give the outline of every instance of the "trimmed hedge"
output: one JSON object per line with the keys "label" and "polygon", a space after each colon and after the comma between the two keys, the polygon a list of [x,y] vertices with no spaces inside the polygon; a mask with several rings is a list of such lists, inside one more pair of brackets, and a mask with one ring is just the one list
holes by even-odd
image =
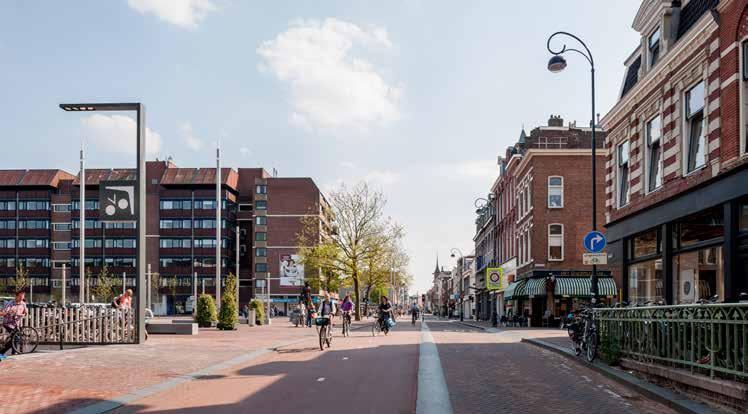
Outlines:
{"label": "trimmed hedge", "polygon": [[217,319],[217,314],[215,302],[212,296],[205,294],[199,296],[197,303],[197,307],[195,319],[200,327],[210,327]]}
{"label": "trimmed hedge", "polygon": [[221,305],[217,327],[221,330],[235,330],[238,323],[238,311],[236,295],[236,278],[233,274],[229,273],[226,279],[225,289],[221,299]]}
{"label": "trimmed hedge", "polygon": [[252,299],[249,305],[250,309],[255,309],[255,317],[257,325],[262,325],[264,322],[265,314],[265,310],[264,303],[257,299]]}

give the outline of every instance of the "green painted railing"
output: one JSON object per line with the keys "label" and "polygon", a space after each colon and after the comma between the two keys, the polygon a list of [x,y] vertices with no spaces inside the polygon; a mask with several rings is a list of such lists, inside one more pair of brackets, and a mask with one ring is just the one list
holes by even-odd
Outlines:
{"label": "green painted railing", "polygon": [[595,313],[602,342],[606,340],[617,345],[622,357],[645,363],[687,369],[695,373],[744,382],[748,382],[748,302],[739,304],[715,304],[608,308],[596,309]]}

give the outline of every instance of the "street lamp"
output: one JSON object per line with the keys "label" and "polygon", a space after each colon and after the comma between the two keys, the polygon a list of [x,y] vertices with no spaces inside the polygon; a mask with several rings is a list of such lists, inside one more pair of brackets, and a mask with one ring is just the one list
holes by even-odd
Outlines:
{"label": "street lamp", "polygon": [[462,278],[463,278],[462,266],[464,266],[464,256],[460,250],[456,248],[452,248],[450,252],[451,252],[451,257],[455,259],[455,252],[459,254],[460,258],[460,265],[458,271],[459,271],[460,291],[460,321],[464,321],[464,291],[463,282]]}
{"label": "street lamp", "polygon": [[[141,344],[145,342],[145,309],[146,299],[145,278],[146,260],[145,251],[146,229],[145,225],[146,209],[146,187],[145,148],[146,141],[145,126],[145,106],[140,103],[63,103],[58,106],[67,112],[110,111],[134,111],[136,115],[136,193],[137,217],[136,221],[137,237],[136,253],[137,257],[136,265],[137,273],[136,283],[137,305],[135,313],[135,322],[137,326],[136,335],[136,343]],[[82,201],[85,196],[85,177],[82,171],[80,192]],[[79,268],[83,269],[86,263],[81,259]],[[81,222],[80,228],[84,232],[85,222]],[[84,252],[84,243],[80,241],[81,251]],[[85,211],[85,205],[81,204],[80,209]],[[81,277],[80,281],[85,280]]]}
{"label": "street lamp", "polygon": [[[555,73],[562,71],[567,65],[566,60],[561,55],[568,51],[576,52],[581,55],[589,62],[591,71],[591,105],[592,109],[591,128],[591,149],[592,189],[592,230],[597,231],[596,210],[596,138],[595,111],[595,78],[594,59],[589,49],[583,41],[573,34],[564,31],[560,31],[551,35],[547,41],[547,49],[553,55],[548,62],[548,70]],[[565,43],[560,50],[556,50],[552,49],[550,44],[552,39],[558,35],[563,35],[576,40],[582,45],[584,51],[573,48],[568,48]],[[598,282],[596,265],[592,265],[591,288],[592,304],[596,303],[598,295]]]}

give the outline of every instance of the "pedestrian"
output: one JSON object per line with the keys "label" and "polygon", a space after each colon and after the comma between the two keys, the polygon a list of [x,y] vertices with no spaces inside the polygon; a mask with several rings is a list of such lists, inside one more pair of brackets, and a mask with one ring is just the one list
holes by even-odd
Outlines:
{"label": "pedestrian", "polygon": [[117,296],[112,302],[112,307],[119,309],[131,309],[132,305],[132,300],[133,292],[131,289],[127,289],[125,293]]}

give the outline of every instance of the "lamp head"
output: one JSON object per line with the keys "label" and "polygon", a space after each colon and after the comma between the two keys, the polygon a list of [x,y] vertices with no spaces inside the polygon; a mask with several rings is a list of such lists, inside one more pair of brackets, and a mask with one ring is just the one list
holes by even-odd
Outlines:
{"label": "lamp head", "polygon": [[455,258],[455,254],[453,253],[451,253],[450,257],[453,258]]}
{"label": "lamp head", "polygon": [[567,66],[567,62],[562,56],[558,55],[553,55],[550,59],[548,63],[548,70],[554,73],[557,73],[563,70]]}

